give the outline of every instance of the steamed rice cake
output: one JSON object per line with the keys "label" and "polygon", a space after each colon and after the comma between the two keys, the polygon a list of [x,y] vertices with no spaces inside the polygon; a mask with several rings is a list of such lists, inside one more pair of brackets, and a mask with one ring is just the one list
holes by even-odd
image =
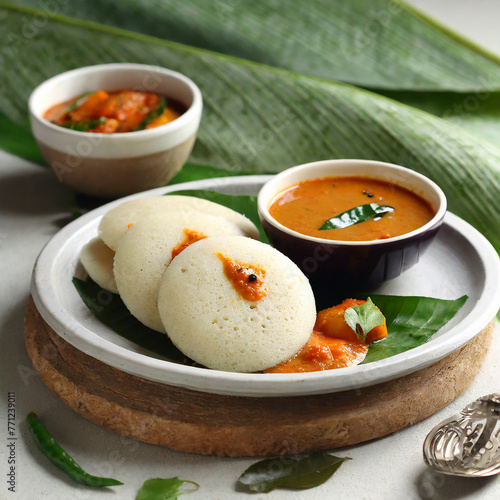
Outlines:
{"label": "steamed rice cake", "polygon": [[175,256],[179,254],[186,247],[201,238],[224,235],[243,235],[244,231],[234,223],[224,218],[190,211],[172,211],[165,215],[152,215],[143,217],[129,229],[121,239],[117,249],[114,261],[114,275],[120,296],[131,313],[145,325],[160,332],[164,332],[158,311],[158,293],[160,281],[165,270]]}
{"label": "steamed rice cake", "polygon": [[244,235],[254,238],[259,240],[259,232],[255,225],[247,218],[238,212],[219,204],[200,198],[178,195],[169,195],[136,199],[125,202],[106,213],[102,218],[98,228],[99,235],[107,246],[116,251],[121,238],[133,224],[145,216],[157,214],[166,214],[171,211],[181,210],[223,217],[237,225],[242,229]]}
{"label": "steamed rice cake", "polygon": [[114,258],[115,252],[110,249],[99,237],[95,237],[84,246],[81,252],[80,259],[83,266],[92,280],[104,289],[118,294],[118,289],[114,278],[113,271]]}
{"label": "steamed rice cake", "polygon": [[[316,318],[315,300],[308,280],[300,270],[289,258],[270,246],[248,238],[240,237],[222,236],[199,241],[188,248],[172,261],[161,281],[158,304],[161,319],[170,339],[185,355],[209,368],[237,372],[257,372],[276,365],[291,358],[306,344],[312,332]],[[250,284],[262,281],[259,285],[265,293],[243,298],[240,285],[236,286],[238,274],[243,274]],[[227,273],[227,262],[234,263],[235,276]]]}

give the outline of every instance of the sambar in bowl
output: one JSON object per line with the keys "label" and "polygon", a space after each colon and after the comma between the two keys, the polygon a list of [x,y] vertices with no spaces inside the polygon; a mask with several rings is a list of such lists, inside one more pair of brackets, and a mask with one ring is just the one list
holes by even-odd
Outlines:
{"label": "sambar in bowl", "polygon": [[382,162],[363,160],[327,160],[297,166],[281,172],[265,184],[259,193],[258,206],[260,219],[271,244],[291,258],[308,277],[318,294],[329,296],[371,288],[387,280],[395,278],[418,262],[420,256],[436,235],[446,212],[446,198],[439,186],[425,176],[404,167]]}

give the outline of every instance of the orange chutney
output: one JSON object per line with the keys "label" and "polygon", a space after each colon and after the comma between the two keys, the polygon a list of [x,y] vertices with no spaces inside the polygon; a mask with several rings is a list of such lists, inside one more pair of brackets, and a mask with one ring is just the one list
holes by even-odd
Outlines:
{"label": "orange chutney", "polygon": [[230,259],[219,252],[214,253],[223,264],[224,274],[238,294],[240,298],[254,302],[264,299],[267,295],[267,291],[265,284],[266,271],[260,267],[255,265],[246,264]]}
{"label": "orange chutney", "polygon": [[178,255],[185,249],[192,244],[200,240],[207,238],[206,234],[185,228],[183,231],[185,237],[183,241],[173,248],[171,254],[172,260]]}
{"label": "orange chutney", "polygon": [[57,125],[74,130],[97,133],[118,133],[129,132],[153,128],[165,124],[177,118],[186,110],[181,104],[158,94],[140,91],[124,90],[109,92],[99,90],[95,92],[91,92],[53,106],[44,113],[44,118]]}
{"label": "orange chutney", "polygon": [[323,310],[318,313],[317,318],[312,334],[307,343],[294,357],[274,367],[267,369],[263,373],[297,373],[327,370],[357,365],[363,361],[366,356],[370,343],[387,337],[387,329],[385,323],[374,328],[367,333],[364,342],[359,338],[351,327],[345,322],[344,313],[348,308],[364,304],[365,300],[347,299],[340,304],[328,309]]}
{"label": "orange chutney", "polygon": [[[274,200],[269,210],[272,217],[281,224],[302,234],[324,239],[348,241],[371,241],[398,236],[412,231],[424,225],[434,217],[435,213],[428,202],[418,195],[407,189],[389,182],[361,177],[331,177],[304,181],[285,190]],[[392,207],[395,211],[343,228],[318,230],[327,220],[361,205],[366,205],[371,203]]]}

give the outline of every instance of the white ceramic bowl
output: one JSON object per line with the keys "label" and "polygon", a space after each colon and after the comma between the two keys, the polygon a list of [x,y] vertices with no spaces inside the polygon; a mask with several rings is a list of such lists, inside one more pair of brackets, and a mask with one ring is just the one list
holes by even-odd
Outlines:
{"label": "white ceramic bowl", "polygon": [[[63,73],[44,82],[33,91],[29,100],[29,107],[32,130],[40,150],[60,181],[80,192],[101,197],[116,197],[164,185],[179,171],[189,155],[194,144],[202,112],[202,98],[200,90],[192,80],[177,72],[156,66],[122,63],[84,67]],[[43,118],[44,112],[52,106],[83,94],[98,89],[109,91],[128,89],[158,93],[179,101],[187,107],[187,111],[173,122],[154,128],[135,132],[109,134],[89,133],[72,130],[55,125]]]}

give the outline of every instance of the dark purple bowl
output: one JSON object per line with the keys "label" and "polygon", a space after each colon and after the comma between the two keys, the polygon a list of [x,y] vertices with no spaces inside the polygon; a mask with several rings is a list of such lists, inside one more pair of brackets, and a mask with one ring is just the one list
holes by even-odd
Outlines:
{"label": "dark purple bowl", "polygon": [[[259,215],[264,229],[272,245],[294,261],[309,279],[317,297],[328,300],[346,297],[346,293],[368,291],[377,285],[396,277],[417,263],[421,255],[435,237],[442,223],[446,210],[446,198],[441,189],[433,182],[420,174],[400,166],[380,162],[361,160],[328,160],[294,167],[279,174],[266,183],[259,193],[258,202]],[[391,182],[406,188],[418,194],[428,201],[436,213],[432,220],[418,229],[403,235],[383,240],[365,241],[343,241],[317,238],[301,234],[282,225],[270,215],[269,208],[277,196],[284,190],[302,181],[331,176],[339,177],[346,176],[367,177]]]}

